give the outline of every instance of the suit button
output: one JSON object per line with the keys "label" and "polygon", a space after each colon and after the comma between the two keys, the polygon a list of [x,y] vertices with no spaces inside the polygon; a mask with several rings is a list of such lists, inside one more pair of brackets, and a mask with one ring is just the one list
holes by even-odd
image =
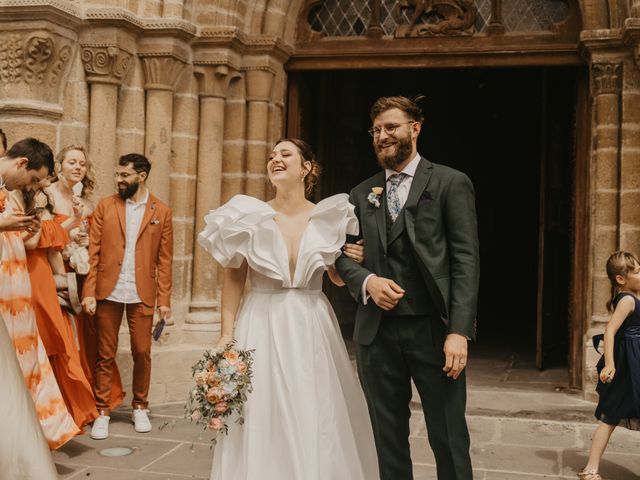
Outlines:
{"label": "suit button", "polygon": [[118,265],[121,266],[122,265],[122,261],[118,262]]}

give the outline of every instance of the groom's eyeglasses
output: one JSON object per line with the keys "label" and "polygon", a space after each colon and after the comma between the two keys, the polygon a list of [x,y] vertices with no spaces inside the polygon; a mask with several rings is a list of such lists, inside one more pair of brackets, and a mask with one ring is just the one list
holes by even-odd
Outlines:
{"label": "groom's eyeglasses", "polygon": [[382,130],[388,135],[394,135],[397,129],[402,125],[415,123],[415,121],[406,121],[408,122],[396,123],[387,124],[380,127],[374,127],[368,130],[369,134],[374,138],[379,137]]}

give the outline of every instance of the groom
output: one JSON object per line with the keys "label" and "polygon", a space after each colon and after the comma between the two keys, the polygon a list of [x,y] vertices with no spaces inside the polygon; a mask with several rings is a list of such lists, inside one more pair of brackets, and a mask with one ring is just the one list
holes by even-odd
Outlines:
{"label": "groom", "polygon": [[358,304],[354,336],[357,346],[358,371],[368,403],[376,442],[381,480],[409,480],[413,478],[408,437],[412,378],[420,396],[427,426],[429,441],[436,460],[438,478],[442,480],[472,480],[472,470],[469,452],[470,441],[465,418],[466,390],[464,369],[467,361],[467,341],[474,338],[479,276],[479,259],[474,189],[468,177],[461,172],[429,161],[417,153],[417,141],[423,122],[422,112],[416,102],[404,97],[382,97],[371,108],[373,147],[383,170],[351,190],[350,200],[355,207],[365,244],[365,262],[361,265],[342,255],[335,265]]}

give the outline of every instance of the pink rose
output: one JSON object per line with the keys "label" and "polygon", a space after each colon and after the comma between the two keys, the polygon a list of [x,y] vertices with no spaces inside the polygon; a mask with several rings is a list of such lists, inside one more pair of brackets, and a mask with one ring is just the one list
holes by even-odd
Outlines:
{"label": "pink rose", "polygon": [[192,421],[196,422],[201,419],[202,416],[199,410],[195,410],[191,415],[190,417]]}
{"label": "pink rose", "polygon": [[228,404],[226,401],[223,401],[216,403],[214,409],[216,413],[220,413],[221,414],[225,413],[228,409]]}
{"label": "pink rose", "polygon": [[242,374],[247,370],[247,366],[245,362],[240,361],[236,366],[237,371],[241,374]]}
{"label": "pink rose", "polygon": [[220,419],[216,417],[215,417],[210,420],[210,421],[208,425],[209,428],[215,430],[221,430],[224,426],[224,422]]}

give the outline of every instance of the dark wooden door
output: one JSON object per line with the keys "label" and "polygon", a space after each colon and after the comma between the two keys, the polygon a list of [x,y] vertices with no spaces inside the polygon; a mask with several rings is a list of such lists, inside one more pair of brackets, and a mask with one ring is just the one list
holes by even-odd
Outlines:
{"label": "dark wooden door", "polygon": [[555,71],[544,70],[541,80],[542,98],[541,111],[541,143],[539,213],[539,238],[538,277],[536,315],[536,367],[543,369],[567,362],[570,332],[567,320],[570,295],[571,261],[571,239],[572,193],[574,188],[573,169],[573,136],[566,129],[567,124],[575,125],[576,97],[566,98],[568,92],[575,92],[576,78],[558,75]]}

